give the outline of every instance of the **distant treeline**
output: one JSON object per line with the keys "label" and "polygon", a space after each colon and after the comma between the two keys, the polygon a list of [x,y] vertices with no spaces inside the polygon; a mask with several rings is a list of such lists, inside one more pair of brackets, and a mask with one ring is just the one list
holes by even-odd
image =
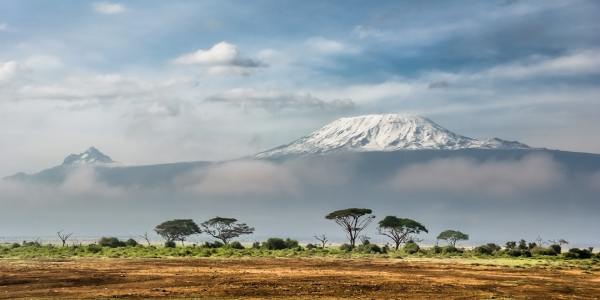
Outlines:
{"label": "distant treeline", "polygon": [[[394,216],[386,216],[377,223],[377,229],[379,234],[388,238],[391,242],[381,246],[370,242],[369,237],[361,234],[375,219],[371,209],[363,208],[347,208],[329,213],[324,218],[334,221],[346,235],[348,242],[336,248],[328,247],[329,240],[325,234],[315,235],[316,244],[310,243],[302,247],[296,240],[273,237],[261,242],[255,242],[250,246],[244,246],[235,238],[254,233],[254,228],[233,218],[215,217],[198,224],[191,219],[176,219],[163,222],[155,227],[154,231],[164,239],[164,247],[153,246],[147,232],[135,239],[121,240],[115,237],[102,237],[96,243],[85,245],[72,243],[69,247],[68,243],[73,234],[60,231],[56,233],[62,244],[62,248],[52,245],[44,246],[38,241],[15,243],[0,248],[0,256],[36,256],[35,252],[18,248],[37,249],[50,256],[61,255],[83,256],[104,255],[110,256],[116,252],[105,249],[126,248],[138,249],[133,251],[124,251],[124,256],[144,257],[179,256],[246,255],[262,255],[266,251],[276,251],[287,250],[286,254],[293,255],[367,254],[384,255],[464,255],[521,257],[544,256],[559,256],[574,259],[600,258],[600,254],[594,254],[592,248],[584,249],[572,248],[563,253],[563,247],[569,243],[564,239],[544,241],[540,238],[532,243],[524,240],[506,242],[504,247],[493,243],[489,243],[468,250],[457,247],[457,242],[469,240],[469,235],[457,230],[445,230],[437,235],[437,241],[446,241],[444,246],[435,245],[429,248],[420,248],[418,234],[428,233],[427,228],[419,222],[408,218],[401,218]],[[191,235],[206,234],[216,240],[199,245],[195,244],[185,246],[185,242]],[[176,242],[181,242],[181,247],[176,247]]]}

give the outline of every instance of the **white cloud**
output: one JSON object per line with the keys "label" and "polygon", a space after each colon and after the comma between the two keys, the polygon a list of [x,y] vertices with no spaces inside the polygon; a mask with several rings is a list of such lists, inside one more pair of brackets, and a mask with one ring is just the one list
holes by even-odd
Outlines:
{"label": "white cloud", "polygon": [[0,62],[0,82],[7,81],[15,77],[19,71],[22,67],[20,64],[15,61],[8,61],[6,62]]}
{"label": "white cloud", "polygon": [[498,162],[494,161],[479,162],[469,159],[441,159],[426,163],[413,165],[400,169],[397,174],[388,184],[392,189],[400,191],[440,191],[460,193],[486,192],[497,193],[513,193],[523,191],[549,188],[555,186],[564,180],[560,165],[549,157],[542,155],[531,155],[519,160]]}
{"label": "white cloud", "polygon": [[355,53],[359,51],[353,47],[338,41],[321,37],[313,37],[306,41],[307,46],[312,50],[322,54],[334,54]]}
{"label": "white cloud", "polygon": [[108,2],[95,2],[97,3],[93,3],[93,9],[97,12],[103,14],[118,14],[122,13],[126,11],[126,7],[121,4]]}
{"label": "white cloud", "polygon": [[200,49],[191,53],[182,55],[174,60],[175,64],[186,65],[199,65],[206,66],[210,74],[225,74],[229,73],[248,74],[250,69],[266,66],[262,62],[253,59],[242,57],[239,48],[235,45],[224,41],[214,45],[208,49]]}
{"label": "white cloud", "polygon": [[275,194],[293,194],[297,192],[298,186],[297,180],[289,170],[282,166],[264,161],[234,161],[212,166],[207,171],[203,170],[190,173],[181,177],[176,180],[179,186],[196,193],[220,196],[272,195]]}
{"label": "white cloud", "polygon": [[543,76],[568,76],[579,75],[600,74],[600,50],[596,49],[587,49],[578,51],[558,57],[537,59],[526,62],[520,62],[496,66],[488,70],[481,75],[494,78],[507,78],[516,79],[529,78]]}
{"label": "white cloud", "polygon": [[320,110],[350,110],[354,108],[354,102],[349,99],[338,99],[327,101],[316,97],[308,93],[294,93],[284,92],[277,90],[258,90],[250,88],[238,88],[225,91],[225,92],[207,98],[207,102],[226,103],[245,109],[256,108],[261,108],[270,111],[309,109]]}

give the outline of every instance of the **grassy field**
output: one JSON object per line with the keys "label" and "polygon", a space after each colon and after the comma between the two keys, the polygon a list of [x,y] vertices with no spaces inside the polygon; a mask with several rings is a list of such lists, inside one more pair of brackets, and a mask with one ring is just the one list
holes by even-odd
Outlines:
{"label": "grassy field", "polygon": [[101,247],[97,245],[65,246],[29,244],[31,245],[0,245],[0,299],[73,298],[77,299],[166,297],[171,298],[291,298],[311,299],[358,298],[372,299],[387,298],[532,299],[600,299],[600,258],[573,259],[560,255],[535,255],[531,257],[513,257],[501,251],[493,255],[481,255],[469,250],[459,253],[435,253],[430,249],[423,249],[411,254],[403,250],[372,253],[363,247],[352,251],[342,250],[337,247],[308,249],[304,247],[276,250],[257,248],[234,249],[230,247],[213,248],[202,246],[190,246],[171,248],[160,246]]}

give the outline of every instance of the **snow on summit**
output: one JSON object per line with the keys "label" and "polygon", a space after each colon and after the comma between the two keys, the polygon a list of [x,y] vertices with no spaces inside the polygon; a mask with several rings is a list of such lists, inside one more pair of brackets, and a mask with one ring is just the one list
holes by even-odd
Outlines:
{"label": "snow on summit", "polygon": [[88,148],[85,152],[78,154],[71,154],[65,158],[63,164],[64,166],[71,165],[97,164],[110,164],[115,162],[111,158],[92,146],[92,147]]}
{"label": "snow on summit", "polygon": [[272,158],[297,155],[318,154],[340,151],[357,151],[361,152],[376,151],[423,150],[454,150],[475,148],[480,149],[529,149],[527,145],[517,142],[507,141],[496,138],[481,140],[456,134],[426,118],[418,116],[395,114],[377,114],[343,118],[338,119],[316,131],[289,144],[256,154],[256,158]]}

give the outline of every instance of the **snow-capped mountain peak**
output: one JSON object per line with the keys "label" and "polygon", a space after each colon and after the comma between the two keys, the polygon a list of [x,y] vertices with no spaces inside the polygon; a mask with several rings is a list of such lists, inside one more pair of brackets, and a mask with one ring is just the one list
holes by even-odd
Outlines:
{"label": "snow-capped mountain peak", "polygon": [[101,164],[108,164],[115,163],[110,157],[104,154],[96,148],[92,146],[85,151],[79,154],[71,154],[65,158],[62,165],[64,166],[73,165]]}
{"label": "snow-capped mountain peak", "polygon": [[424,117],[411,115],[391,114],[379,114],[342,118],[338,119],[316,131],[289,144],[256,154],[256,158],[268,158],[298,155],[319,154],[342,151],[354,151],[358,152],[377,151],[423,150],[454,150],[475,148],[482,149],[528,149],[527,145],[517,142],[506,141],[496,138],[481,140],[456,134],[446,129],[434,122]]}

